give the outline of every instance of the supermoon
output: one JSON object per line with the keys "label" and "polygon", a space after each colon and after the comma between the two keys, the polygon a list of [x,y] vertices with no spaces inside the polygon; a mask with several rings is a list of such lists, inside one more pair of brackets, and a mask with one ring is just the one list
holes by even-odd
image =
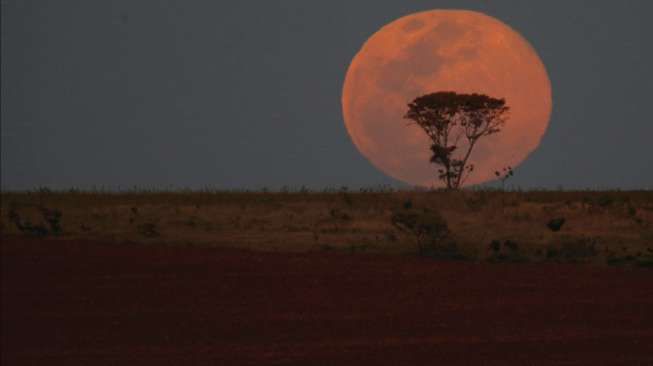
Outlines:
{"label": "supermoon", "polygon": [[434,10],[407,15],[384,26],[370,37],[355,56],[348,68],[343,88],[342,105],[346,128],[358,150],[376,167],[388,175],[412,185],[442,187],[442,183],[437,179],[437,167],[430,162],[430,141],[422,130],[403,118],[407,110],[407,104],[422,95],[439,91],[452,91],[460,93],[481,93],[496,98],[504,98],[510,108],[509,117],[501,132],[480,139],[469,160],[476,168],[465,184],[478,184],[495,179],[494,172],[508,166],[516,167],[537,147],[548,126],[552,105],[550,82],[545,67],[533,48],[522,36],[501,21],[477,12],[457,10]]}

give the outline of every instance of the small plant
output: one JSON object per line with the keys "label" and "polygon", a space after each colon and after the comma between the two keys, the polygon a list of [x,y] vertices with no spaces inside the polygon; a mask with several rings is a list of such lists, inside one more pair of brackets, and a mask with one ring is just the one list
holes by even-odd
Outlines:
{"label": "small plant", "polygon": [[48,236],[49,232],[44,226],[40,225],[34,225],[28,220],[22,220],[19,214],[13,206],[8,213],[8,217],[9,221],[13,223],[21,233],[33,236],[40,237]]}
{"label": "small plant", "polygon": [[502,188],[501,186],[502,191],[505,191],[505,183],[508,179],[514,175],[512,168],[509,165],[508,167],[504,167],[501,171],[495,171],[495,175],[501,182]]}
{"label": "small plant", "polygon": [[551,245],[546,248],[546,257],[550,260],[560,260],[570,262],[584,261],[598,255],[598,251],[596,247],[596,240],[589,238],[581,238],[563,237],[561,240],[560,245]]}
{"label": "small plant", "polygon": [[418,249],[418,253],[423,256],[446,257],[460,257],[454,242],[450,238],[450,233],[445,219],[437,212],[428,210],[421,212],[414,210],[403,210],[394,213],[391,218],[392,225],[402,231],[409,233],[415,237],[416,242]]}
{"label": "small plant", "polygon": [[40,211],[45,221],[49,224],[51,233],[55,235],[60,235],[63,231],[61,225],[61,220],[62,214],[60,210],[54,209],[49,209],[45,207],[41,207]]}
{"label": "small plant", "polygon": [[503,243],[499,240],[492,240],[489,245],[490,255],[489,260],[492,262],[521,262],[525,260],[525,257],[521,255],[519,251],[519,247],[517,243],[511,240],[507,240],[503,241]]}
{"label": "small plant", "polygon": [[554,218],[547,223],[547,226],[551,231],[555,232],[560,231],[565,222],[565,218]]}

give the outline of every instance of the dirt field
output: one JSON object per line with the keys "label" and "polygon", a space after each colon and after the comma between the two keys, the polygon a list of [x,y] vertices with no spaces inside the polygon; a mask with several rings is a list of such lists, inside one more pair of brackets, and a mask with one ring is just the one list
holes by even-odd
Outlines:
{"label": "dirt field", "polygon": [[55,240],[2,237],[2,365],[382,365],[653,365],[653,273],[650,269],[555,263],[495,264],[433,260],[402,255],[336,252],[274,253],[213,248],[91,242],[77,239]]}

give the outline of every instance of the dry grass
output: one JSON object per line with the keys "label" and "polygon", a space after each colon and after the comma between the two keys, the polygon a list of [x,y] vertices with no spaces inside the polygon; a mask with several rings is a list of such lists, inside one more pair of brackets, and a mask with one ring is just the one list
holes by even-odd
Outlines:
{"label": "dry grass", "polygon": [[[502,258],[518,258],[530,260],[567,260],[565,249],[573,259],[605,262],[623,259],[648,261],[653,254],[653,192],[644,191],[622,192],[566,192],[548,191],[528,192],[464,191],[458,192],[276,193],[177,192],[117,193],[47,192],[2,193],[2,216],[0,223],[1,235],[26,235],[9,219],[12,210],[24,221],[48,227],[42,213],[42,207],[61,212],[62,236],[69,238],[89,238],[121,242],[181,244],[221,246],[273,251],[339,250],[414,253],[416,249],[415,238],[396,229],[391,222],[392,213],[410,206],[414,210],[431,210],[440,212],[447,222],[453,239],[466,257],[480,260],[498,258],[489,243],[517,243],[519,256],[514,256],[510,248]],[[562,216],[566,221],[560,232],[552,232],[547,226],[548,221]],[[587,253],[588,246],[594,247],[595,255],[575,258],[573,253]]]}

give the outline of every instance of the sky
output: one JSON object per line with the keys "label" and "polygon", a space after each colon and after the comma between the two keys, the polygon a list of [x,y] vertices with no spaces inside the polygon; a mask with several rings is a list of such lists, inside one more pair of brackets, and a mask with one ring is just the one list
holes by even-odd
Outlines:
{"label": "sky", "polygon": [[352,188],[381,186],[408,187],[373,167],[357,150],[344,127],[341,104],[342,87],[347,67],[364,42],[383,25],[408,14],[431,9],[465,9],[483,12],[508,24],[530,42],[546,66],[552,86],[553,106],[550,124],[538,148],[517,169],[508,184],[526,189],[653,189],[653,155],[650,151],[653,123],[649,108],[653,91],[653,22],[648,21],[653,10],[651,1],[387,1],[141,1],[1,0],[1,189],[20,190],[45,186],[55,189],[104,187],[109,189],[156,188],[278,189],[283,186],[321,188],[347,186]]}

